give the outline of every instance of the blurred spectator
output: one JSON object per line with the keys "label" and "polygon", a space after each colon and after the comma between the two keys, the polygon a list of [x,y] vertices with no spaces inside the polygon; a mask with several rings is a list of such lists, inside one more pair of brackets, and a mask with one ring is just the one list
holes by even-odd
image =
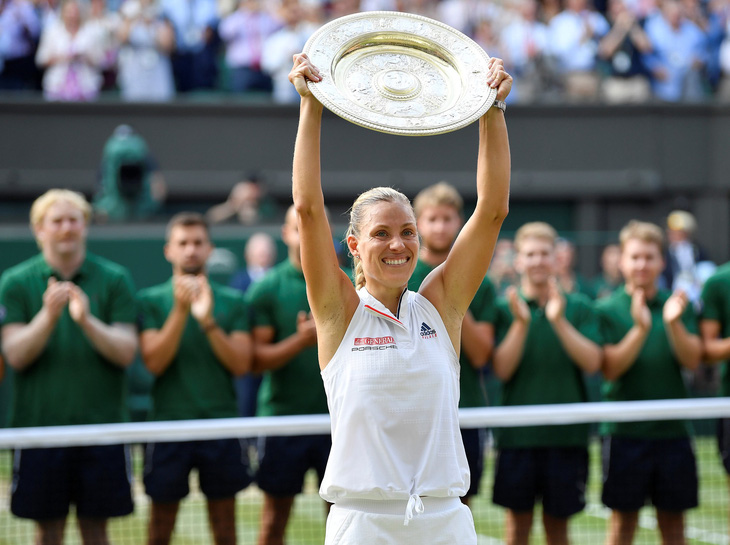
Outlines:
{"label": "blurred spectator", "polygon": [[261,60],[262,69],[271,76],[273,83],[273,100],[278,103],[299,103],[299,95],[294,87],[289,81],[288,77],[291,67],[293,55],[301,51],[310,35],[316,30],[317,26],[304,18],[304,12],[298,0],[283,0],[279,13],[284,26],[268,37],[264,43]]}
{"label": "blurred spectator", "polygon": [[705,71],[707,80],[712,92],[716,92],[722,74],[720,64],[720,50],[727,33],[728,14],[730,14],[730,3],[726,0],[711,0],[705,3],[707,11],[706,23],[703,29],[706,36],[708,57]]}
{"label": "blurred spectator", "polygon": [[718,89],[718,96],[721,101],[726,102],[730,102],[730,24],[729,22],[726,36],[721,45],[719,56],[719,61],[722,74]]}
{"label": "blurred spectator", "polygon": [[708,61],[708,72],[711,83],[716,90],[717,97],[724,102],[730,101],[730,0],[711,0],[708,5],[710,12],[710,27],[708,31],[710,44],[710,57]]}
{"label": "blurred spectator", "polygon": [[44,28],[36,57],[36,63],[46,70],[43,80],[43,88],[45,97],[50,100],[73,101],[85,101],[97,99],[102,83],[101,69],[103,62],[103,51],[98,48],[94,29],[85,24],[80,1],[70,0],[62,4],[61,19]]}
{"label": "blurred spectator", "polygon": [[697,227],[696,219],[691,213],[681,210],[675,210],[668,215],[667,219],[666,230],[668,242],[665,258],[666,266],[662,274],[662,286],[673,291],[679,289],[683,290],[690,300],[696,303],[699,299],[703,283],[714,271],[715,267],[702,247],[693,240]]}
{"label": "blurred spectator", "polygon": [[598,54],[606,77],[602,83],[602,97],[608,103],[633,103],[644,102],[650,99],[651,91],[647,72],[643,62],[643,56],[651,52],[651,43],[643,28],[644,21],[639,19],[627,6],[625,0],[609,0],[607,16],[612,26],[610,31],[599,41]]}
{"label": "blurred spectator", "polygon": [[609,30],[609,24],[603,16],[589,7],[588,0],[566,0],[565,9],[550,21],[550,40],[552,52],[556,57],[559,69],[564,75],[566,98],[571,101],[591,101],[597,99],[599,81],[596,69],[598,42]]}
{"label": "blurred spectator", "polygon": [[[333,0],[325,3],[327,11],[327,18],[330,20],[347,15],[358,13],[361,9],[360,4],[361,4],[360,0]],[[401,11],[401,4],[404,3],[400,0],[396,0],[395,3],[396,4],[395,11]]]}
{"label": "blurred spectator", "polygon": [[170,21],[174,29],[176,48],[172,60],[177,91],[186,92],[199,89],[211,89],[215,87],[218,73],[217,68],[217,58],[219,42],[217,32],[218,18],[216,0],[161,0],[163,17]]}
{"label": "blurred spectator", "polygon": [[123,222],[147,219],[158,211],[166,196],[166,187],[164,179],[157,170],[145,140],[128,125],[119,125],[105,144],[102,157],[100,188],[94,199],[94,208],[97,220],[103,222]]}
{"label": "blurred spectator", "polygon": [[514,266],[514,258],[515,254],[513,240],[501,238],[496,243],[493,257],[488,271],[488,275],[495,287],[499,296],[503,296],[508,287],[517,285],[519,281],[519,277]]}
{"label": "blurred spectator", "polygon": [[559,14],[562,11],[561,6],[561,0],[539,0],[539,7],[538,11],[539,15],[539,20],[546,24],[549,24],[555,16]]}
{"label": "blurred spectator", "polygon": [[514,77],[513,89],[508,98],[517,102],[532,102],[538,97],[538,93],[545,90],[547,84],[546,80],[549,73],[547,64],[548,58],[545,54],[548,43],[548,27],[542,22],[537,19],[538,11],[538,5],[536,0],[515,0],[513,18],[501,32],[501,41],[506,67]]}
{"label": "blurred spectator", "polygon": [[61,3],[61,0],[33,0],[35,9],[40,21],[42,30],[49,26],[54,22],[58,21]]}
{"label": "blurred spectator", "polygon": [[236,218],[241,224],[250,225],[257,223],[263,218],[270,218],[276,213],[276,205],[267,197],[264,182],[257,173],[251,173],[242,177],[242,180],[235,184],[226,201],[209,209],[206,214],[206,218],[211,224],[221,223]]}
{"label": "blurred spectator", "polygon": [[[481,21],[487,19],[495,23],[500,15],[501,7],[498,3],[486,2],[481,2],[473,0],[442,0],[437,3],[431,16],[449,25],[466,34],[471,35],[476,21]],[[492,56],[494,56],[490,51],[486,51]]]}
{"label": "blurred spectator", "polygon": [[687,19],[694,23],[704,33],[706,33],[709,27],[709,21],[707,9],[707,2],[698,0],[679,0],[682,10],[682,12]]}
{"label": "blurred spectator", "polygon": [[610,244],[604,247],[601,256],[601,273],[595,280],[593,284],[592,290],[597,299],[603,298],[609,296],[623,281],[619,266],[620,258],[620,248],[618,244]]}
{"label": "blurred spectator", "polygon": [[238,4],[238,0],[217,0],[217,6],[218,14],[221,19],[229,15],[234,12],[237,8]]}
{"label": "blurred spectator", "polygon": [[[416,14],[428,17],[435,19],[439,18],[438,8],[441,0],[398,0],[397,4],[399,12],[400,11]],[[471,12],[476,16],[477,12]]]}
{"label": "blurred spectator", "polygon": [[174,30],[168,21],[160,17],[154,0],[126,0],[121,9],[123,19],[119,31],[119,40],[122,45],[119,55],[119,71],[118,78],[122,99],[130,101],[163,101],[171,99],[175,92],[170,55],[175,49],[175,41]]}
{"label": "blurred spectator", "polygon": [[245,246],[244,252],[245,268],[236,272],[230,282],[230,286],[239,290],[245,292],[251,284],[261,279],[274,264],[276,260],[277,254],[276,245],[274,240],[269,234],[262,232],[258,232],[250,237]]}
{"label": "blurred spectator", "polygon": [[[219,30],[221,38],[226,43],[226,63],[230,71],[231,87],[234,92],[260,91],[271,92],[273,87],[270,75],[263,71],[261,66],[264,47],[264,43],[268,37],[281,27],[281,23],[268,12],[259,0],[240,0],[236,11],[227,17],[221,22]],[[291,65],[291,54],[289,60]]]}
{"label": "blurred spectator", "polygon": [[35,54],[41,32],[41,23],[32,3],[28,0],[0,0],[0,90],[27,90],[34,89],[38,78],[35,62]]}
{"label": "blurred spectator", "polygon": [[87,24],[95,34],[96,46],[101,52],[101,60],[100,64],[103,79],[102,90],[114,89],[116,85],[117,59],[119,46],[117,36],[120,23],[119,13],[107,10],[106,0],[90,0],[90,10]]}
{"label": "blurred spectator", "polygon": [[594,295],[589,282],[581,275],[575,271],[575,245],[570,241],[560,237],[555,244],[555,275],[559,285],[566,294],[575,293],[581,293],[593,299]]}
{"label": "blurred spectator", "polygon": [[[271,236],[263,232],[258,232],[251,236],[246,243],[244,251],[245,268],[236,272],[230,282],[230,286],[245,293],[251,285],[262,279],[276,262],[277,253],[275,241]],[[261,374],[250,373],[236,378],[235,385],[237,396],[239,415],[243,417],[252,417],[256,415],[257,397],[262,378]]]}
{"label": "blurred spectator", "polygon": [[645,57],[645,62],[652,76],[652,86],[655,97],[665,101],[674,102],[682,100],[695,101],[702,99],[704,95],[702,80],[702,72],[707,60],[706,44],[705,36],[700,28],[683,14],[682,7],[678,0],[663,0],[661,10],[648,18],[645,29],[652,46],[652,52]]}
{"label": "blurred spectator", "polygon": [[490,57],[503,58],[507,56],[507,51],[504,51],[501,43],[499,34],[495,31],[495,22],[487,17],[476,19],[471,33],[474,41],[482,47]]}

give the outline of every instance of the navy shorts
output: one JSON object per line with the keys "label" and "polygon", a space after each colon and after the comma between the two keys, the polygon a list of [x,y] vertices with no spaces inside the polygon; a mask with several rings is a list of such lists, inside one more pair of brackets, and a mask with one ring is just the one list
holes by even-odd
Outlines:
{"label": "navy shorts", "polygon": [[717,435],[718,447],[721,457],[723,465],[727,474],[730,475],[730,418],[723,418],[718,419],[717,430]]}
{"label": "navy shorts", "polygon": [[207,498],[218,499],[233,497],[239,491],[247,487],[252,481],[247,451],[239,439],[225,439],[219,440],[159,443],[151,443],[146,446],[145,455],[144,481],[146,492],[155,503],[179,501],[189,493],[189,475],[192,469],[198,469],[200,489]]}
{"label": "navy shorts", "polygon": [[603,483],[602,502],[610,508],[621,511],[636,511],[645,505],[648,499],[659,510],[677,512],[696,507],[698,503],[698,483],[695,456],[689,438],[669,439],[643,439],[620,437],[605,437],[603,444]]}
{"label": "navy shorts", "polygon": [[308,436],[273,436],[260,438],[258,449],[259,457],[259,465],[256,480],[259,488],[272,496],[294,496],[302,491],[305,474],[311,468],[316,469],[320,482],[324,474],[331,446],[331,435],[310,435]]}
{"label": "navy shorts", "polygon": [[465,496],[468,497],[479,494],[480,482],[483,474],[484,460],[484,444],[486,436],[486,430],[482,429],[461,429],[462,438],[471,475],[470,487]]}
{"label": "navy shorts", "polygon": [[588,471],[588,450],[582,447],[541,447],[537,448],[512,448],[499,450],[496,462],[493,502],[516,512],[531,512],[536,501],[541,500],[544,512],[553,517],[565,518],[580,512],[585,506],[585,493]]}
{"label": "navy shorts", "polygon": [[11,510],[18,517],[40,520],[66,518],[70,504],[75,504],[77,517],[104,518],[128,515],[133,511],[131,488],[131,465],[128,446],[119,445],[33,449],[15,450]]}

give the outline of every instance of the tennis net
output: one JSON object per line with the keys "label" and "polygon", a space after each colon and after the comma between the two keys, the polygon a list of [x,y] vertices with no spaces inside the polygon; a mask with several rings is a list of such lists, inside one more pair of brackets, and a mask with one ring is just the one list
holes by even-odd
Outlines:
{"label": "tennis net", "polygon": [[[118,545],[145,543],[150,506],[143,484],[143,445],[152,442],[179,441],[319,434],[329,432],[329,418],[325,415],[306,416],[224,419],[217,420],[131,423],[81,426],[0,429],[0,545],[25,545],[34,541],[35,524],[31,521],[15,517],[10,512],[14,449],[66,447],[115,444],[131,445],[134,509],[133,515],[110,519],[108,528],[111,542]],[[715,431],[718,418],[730,418],[730,398],[703,398],[697,399],[636,402],[597,403],[468,409],[460,410],[461,427],[493,429],[508,427],[684,419],[692,422],[699,481],[699,507],[686,512],[685,533],[688,544],[730,545],[728,522],[728,479],[719,456]],[[604,541],[611,512],[601,502],[602,477],[600,437],[593,437],[589,448],[590,458],[586,508],[570,521],[571,542],[575,544],[598,544]],[[318,545],[324,542],[326,507],[318,495],[316,474],[307,474],[303,493],[296,498],[285,540],[290,545]],[[495,452],[488,432],[484,471],[480,493],[470,500],[480,545],[505,544],[504,510],[492,503]],[[176,545],[213,543],[208,526],[206,503],[193,472],[189,496],[181,503],[172,543]],[[253,484],[236,496],[236,528],[239,544],[256,543],[264,495]],[[661,544],[654,508],[644,507],[640,513],[635,545]],[[539,508],[535,511],[531,544],[541,544],[545,541]],[[82,543],[72,514],[66,526],[65,544]]]}

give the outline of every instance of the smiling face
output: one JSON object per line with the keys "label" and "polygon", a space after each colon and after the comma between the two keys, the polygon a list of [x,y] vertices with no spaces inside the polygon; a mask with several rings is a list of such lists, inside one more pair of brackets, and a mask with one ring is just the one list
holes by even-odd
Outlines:
{"label": "smiling face", "polygon": [[635,238],[630,238],[623,243],[620,261],[620,269],[626,281],[627,286],[630,290],[640,288],[650,292],[654,289],[657,280],[665,265],[660,246],[656,243]]}
{"label": "smiling face", "polygon": [[415,268],[419,249],[419,242],[414,214],[410,207],[400,202],[379,202],[369,207],[359,228],[359,236],[348,235],[347,243],[353,255],[359,257],[369,290],[379,285],[387,289],[402,289],[407,283]]}
{"label": "smiling face", "polygon": [[34,227],[36,238],[44,253],[53,257],[65,259],[78,256],[84,252],[87,232],[87,222],[82,210],[72,202],[65,200],[58,200],[48,208],[42,218]]}
{"label": "smiling face", "polygon": [[551,276],[553,276],[555,271],[555,247],[553,243],[547,239],[536,237],[531,237],[521,240],[515,259],[515,268],[522,277],[534,286],[543,286],[547,284]]}

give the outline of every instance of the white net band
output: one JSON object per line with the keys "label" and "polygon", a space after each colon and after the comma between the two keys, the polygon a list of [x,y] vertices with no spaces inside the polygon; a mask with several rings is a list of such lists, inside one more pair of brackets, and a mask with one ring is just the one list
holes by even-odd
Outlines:
{"label": "white net band", "polygon": [[[243,437],[326,434],[330,432],[329,415],[300,415],[291,416],[194,420],[21,428],[0,429],[0,449],[54,447],[77,445],[88,445],[222,439],[234,437]],[[691,420],[730,417],[730,398],[713,398],[684,399],[620,402],[582,403],[460,409],[460,423],[463,428],[479,428],[512,427],[542,425],[559,425],[594,422],[624,422],[686,419]]]}

